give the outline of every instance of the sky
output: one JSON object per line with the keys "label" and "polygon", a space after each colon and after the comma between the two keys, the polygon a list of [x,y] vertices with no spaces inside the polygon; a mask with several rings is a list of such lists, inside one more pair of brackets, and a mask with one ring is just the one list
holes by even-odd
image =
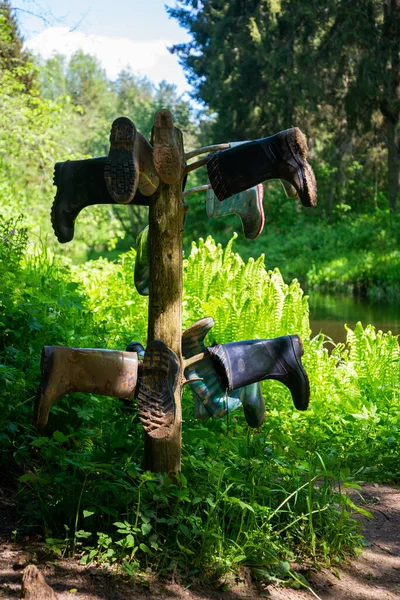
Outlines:
{"label": "sky", "polygon": [[140,75],[145,75],[156,84],[165,78],[168,82],[176,85],[179,93],[191,90],[176,56],[168,52],[168,47],[176,43],[187,43],[191,37],[179,26],[178,22],[167,15],[164,5],[175,6],[175,0],[12,0],[12,7],[22,10],[16,10],[20,31],[24,38],[26,47],[46,59],[58,52],[69,57],[79,49],[96,56],[104,67],[109,78],[114,79],[122,68],[131,67],[132,71]]}

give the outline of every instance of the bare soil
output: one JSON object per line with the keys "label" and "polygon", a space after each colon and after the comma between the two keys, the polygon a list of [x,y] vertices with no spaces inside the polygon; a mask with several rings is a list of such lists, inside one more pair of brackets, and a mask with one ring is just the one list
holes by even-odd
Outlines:
{"label": "bare soil", "polygon": [[[13,543],[8,541],[15,522],[10,490],[0,489],[0,598],[12,600],[20,597],[23,569],[32,562],[38,565],[47,582],[57,594],[59,600],[71,599],[78,600],[154,600],[158,599],[173,600],[238,600],[264,598],[275,600],[311,600],[317,598],[324,600],[400,600],[400,488],[374,484],[365,484],[361,490],[364,506],[374,515],[374,520],[363,518],[364,530],[367,546],[361,555],[333,570],[323,569],[319,571],[312,569],[300,571],[310,583],[311,590],[295,590],[272,585],[261,584],[252,580],[250,574],[243,570],[240,582],[232,581],[229,589],[223,591],[208,584],[197,581],[188,586],[172,581],[150,580],[146,585],[137,583],[133,584],[104,569],[80,566],[73,560],[50,561],[43,553],[41,544],[30,539],[23,543]],[[40,594],[33,599],[40,600]]]}

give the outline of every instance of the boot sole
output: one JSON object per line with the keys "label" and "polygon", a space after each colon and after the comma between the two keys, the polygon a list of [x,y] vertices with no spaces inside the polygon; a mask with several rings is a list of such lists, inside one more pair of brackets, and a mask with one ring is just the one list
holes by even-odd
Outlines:
{"label": "boot sole", "polygon": [[[317,188],[315,176],[313,171],[307,160],[307,154],[308,150],[306,138],[299,128],[296,127],[288,132],[287,138],[287,143],[293,158],[297,165],[298,173],[303,181],[304,191],[301,195],[298,194],[303,205],[307,207],[315,207],[317,203]],[[296,157],[300,154],[303,160],[300,164]]]}
{"label": "boot sole", "polygon": [[144,429],[149,436],[155,439],[163,439],[167,438],[171,435],[175,418],[175,409],[174,390],[171,390],[168,380],[171,364],[171,353],[178,362],[178,357],[161,342],[156,340],[148,345],[141,367],[141,374],[138,395],[138,414]]}
{"label": "boot sole", "polygon": [[139,167],[137,158],[135,156],[135,145],[137,137],[137,131],[135,126],[131,120],[125,117],[120,117],[113,122],[110,137],[110,151],[104,169],[104,177],[107,188],[111,198],[116,202],[120,204],[128,204],[133,199],[138,185]]}
{"label": "boot sole", "polygon": [[170,111],[163,109],[156,112],[154,119],[153,140],[153,159],[156,170],[161,180],[165,183],[171,185],[178,182],[181,174],[181,155],[177,143],[173,121]]}
{"label": "boot sole", "polygon": [[66,226],[66,229],[69,231],[64,233],[57,227],[56,220],[56,216],[57,206],[61,201],[61,188],[61,180],[62,168],[65,163],[56,163],[54,169],[53,179],[53,183],[57,188],[56,194],[52,205],[50,215],[52,227],[54,232],[57,239],[60,243],[68,243],[73,239],[74,235],[74,229],[73,222],[70,227]]}

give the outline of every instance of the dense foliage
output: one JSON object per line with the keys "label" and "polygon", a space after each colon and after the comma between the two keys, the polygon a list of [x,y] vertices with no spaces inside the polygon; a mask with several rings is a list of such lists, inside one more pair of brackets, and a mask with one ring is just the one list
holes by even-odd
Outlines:
{"label": "dense foliage", "polygon": [[83,561],[118,562],[131,575],[144,568],[166,572],[177,568],[187,575],[202,572],[216,577],[247,564],[256,576],[282,578],[289,570],[289,562],[312,556],[315,561],[335,561],[360,541],[352,514],[357,508],[341,486],[356,487],[357,479],[399,480],[398,461],[400,406],[397,392],[400,374],[398,338],[358,324],[354,331],[348,331],[347,345],[337,345],[330,354],[323,335],[309,339],[308,303],[296,279],[287,285],[278,270],[266,271],[262,257],[244,263],[229,245],[224,249],[209,238],[194,245],[185,265],[184,326],[209,313],[217,321],[208,342],[301,333],[305,348],[304,363],[311,378],[312,403],[307,413],[295,412],[287,389],[276,381],[263,383],[268,419],[259,431],[248,430],[240,410],[221,421],[195,422],[190,391],[184,393],[183,458],[182,475],[175,481],[142,470],[142,429],[134,408],[128,409],[116,399],[76,394],[64,397],[53,407],[47,435],[39,438],[31,423],[32,405],[39,376],[40,349],[44,343],[88,347],[124,348],[131,340],[145,341],[147,300],[132,293],[135,250],[123,255],[116,264],[101,259],[76,267],[51,259],[44,249],[26,254],[26,235],[18,222],[3,222],[0,273],[8,291],[2,300],[0,360],[2,465],[12,460],[20,478],[20,533],[43,531],[51,548],[60,554],[76,551]]}
{"label": "dense foliage", "polygon": [[248,2],[220,0],[181,0],[169,11],[192,36],[192,42],[174,46],[197,94],[217,116],[213,132],[220,139],[248,139],[264,137],[294,124],[305,130],[315,151],[316,160],[324,161],[330,171],[330,193],[323,199],[325,210],[329,212],[344,200],[343,188],[346,184],[346,167],[356,161],[368,167],[370,182],[377,182],[385,169],[379,156],[379,147],[386,147],[387,167],[387,190],[390,207],[395,210],[400,189],[400,49],[400,1],[360,0],[349,3],[336,0],[313,0],[305,3],[301,0],[252,0]]}

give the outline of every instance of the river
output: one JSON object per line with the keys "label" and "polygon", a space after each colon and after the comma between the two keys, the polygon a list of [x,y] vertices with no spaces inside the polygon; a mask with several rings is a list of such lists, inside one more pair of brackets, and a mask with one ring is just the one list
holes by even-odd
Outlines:
{"label": "river", "polygon": [[313,337],[321,331],[330,337],[335,342],[344,342],[346,337],[345,323],[352,329],[359,320],[365,326],[371,323],[377,329],[386,332],[390,331],[394,334],[400,334],[400,306],[395,303],[378,302],[374,303],[352,296],[333,295],[309,292],[310,322]]}

